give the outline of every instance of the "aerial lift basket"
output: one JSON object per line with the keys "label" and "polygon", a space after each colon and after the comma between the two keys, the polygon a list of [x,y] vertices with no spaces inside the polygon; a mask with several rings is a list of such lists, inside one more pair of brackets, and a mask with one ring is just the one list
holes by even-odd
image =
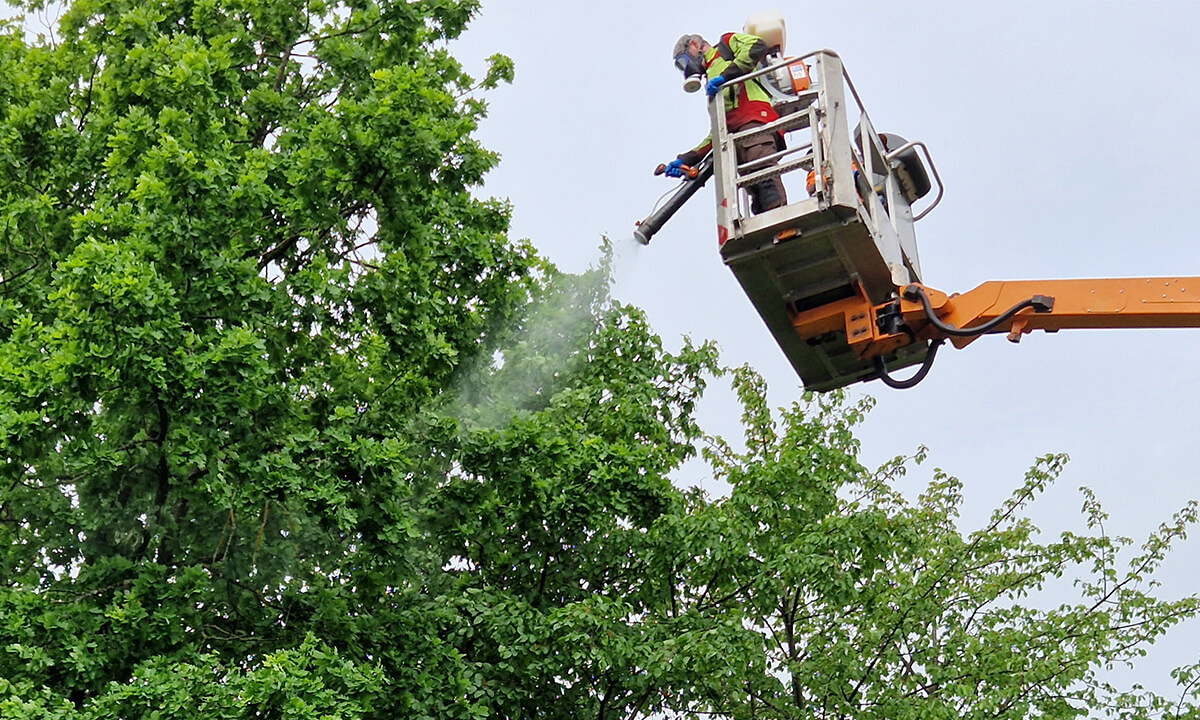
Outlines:
{"label": "aerial lift basket", "polygon": [[[710,102],[720,253],[808,389],[820,390],[838,387],[873,376],[877,365],[854,351],[845,331],[834,329],[822,336],[802,338],[796,331],[794,320],[807,310],[859,295],[879,304],[888,300],[901,287],[921,281],[913,224],[941,200],[941,180],[936,181],[937,195],[915,216],[913,206],[930,192],[938,176],[924,145],[876,131],[836,53],[824,49],[796,58],[781,58],[758,71],[738,78],[726,92],[736,92],[736,84],[761,76],[809,78],[810,62],[814,72],[812,81],[781,88],[774,82],[763,82],[774,95],[779,120],[734,134],[728,130],[722,102]],[[777,175],[788,185],[789,204],[751,216],[746,188]],[[785,135],[786,148],[766,158],[740,163],[735,149],[741,141],[778,133]],[[928,343],[914,342],[886,354],[888,367],[899,368],[923,361]],[[812,177],[812,193],[805,197],[804,179]]]}
{"label": "aerial lift basket", "polygon": [[[1004,333],[1015,343],[1032,330],[1057,331],[1070,328],[1200,328],[1200,277],[1118,278],[990,282],[963,293],[947,294],[923,285],[913,226],[939,203],[944,189],[925,145],[876,130],[836,52],[820,50],[798,58],[785,58],[782,19],[752,17],[746,29],[770,43],[765,66],[725,84],[709,104],[714,150],[663,206],[642,222],[636,236],[643,243],[711,177],[716,183],[717,233],[722,257],[809,390],[829,390],[876,377],[892,388],[913,387],[928,373],[938,348],[947,340],[960,349],[985,334]],[[730,133],[721,93],[737,92],[739,84],[761,78],[780,117],[776,120]],[[755,215],[749,212],[748,188],[778,176],[786,182],[790,203]],[[777,134],[787,139],[784,148],[769,156],[742,162],[737,146]],[[919,363],[922,367],[908,379],[893,378],[890,371]]]}

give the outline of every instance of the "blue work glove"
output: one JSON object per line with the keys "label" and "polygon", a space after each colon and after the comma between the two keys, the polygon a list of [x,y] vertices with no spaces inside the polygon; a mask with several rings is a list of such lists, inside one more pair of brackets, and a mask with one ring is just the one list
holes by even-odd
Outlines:
{"label": "blue work glove", "polygon": [[708,97],[714,97],[726,80],[724,76],[717,76],[709,81],[706,86],[706,93]]}
{"label": "blue work glove", "polygon": [[664,172],[665,175],[669,177],[678,178],[683,177],[683,172],[682,168],[683,164],[682,160],[677,158],[668,163]]}

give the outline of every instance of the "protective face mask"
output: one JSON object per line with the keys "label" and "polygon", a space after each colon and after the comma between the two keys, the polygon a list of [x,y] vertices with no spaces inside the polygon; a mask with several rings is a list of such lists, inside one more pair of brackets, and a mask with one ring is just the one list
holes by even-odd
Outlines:
{"label": "protective face mask", "polygon": [[681,53],[675,60],[676,67],[682,72],[685,78],[683,88],[685,92],[694,93],[702,87],[705,74],[704,59],[698,55],[694,57],[686,53]]}

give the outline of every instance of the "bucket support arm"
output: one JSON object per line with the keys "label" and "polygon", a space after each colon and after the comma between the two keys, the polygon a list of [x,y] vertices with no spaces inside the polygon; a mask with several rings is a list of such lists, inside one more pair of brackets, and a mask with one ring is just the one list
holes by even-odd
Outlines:
{"label": "bucket support arm", "polygon": [[987,282],[965,293],[949,295],[916,283],[903,287],[895,298],[881,304],[872,303],[861,290],[854,296],[796,314],[792,322],[801,339],[814,344],[832,337],[843,338],[848,346],[862,361],[878,360],[904,346],[919,342],[932,342],[936,345],[947,339],[960,349],[984,334],[1006,333],[1009,340],[1018,343],[1023,335],[1038,329],[1050,332],[1075,328],[1200,328],[1200,277],[1162,278],[1089,279]]}

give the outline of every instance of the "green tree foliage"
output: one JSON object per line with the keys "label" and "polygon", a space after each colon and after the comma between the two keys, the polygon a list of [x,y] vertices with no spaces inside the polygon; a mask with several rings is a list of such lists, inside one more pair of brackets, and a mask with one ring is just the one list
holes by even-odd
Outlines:
{"label": "green tree foliage", "polygon": [[[853,430],[870,403],[850,407],[837,395],[814,397],[777,417],[769,410],[762,379],[744,367],[735,373],[735,384],[745,408],[746,450],[741,453],[715,438],[707,452],[719,474],[733,486],[729,497],[712,503],[697,495],[689,511],[656,524],[662,546],[674,550],[660,572],[672,574],[672,615],[694,617],[695,634],[681,660],[707,669],[691,677],[681,708],[699,708],[732,718],[954,719],[1197,716],[1192,687],[1173,698],[1111,686],[1105,671],[1115,664],[1131,664],[1171,627],[1200,613],[1196,596],[1171,601],[1156,597],[1154,574],[1170,548],[1198,518],[1193,501],[1131,553],[1130,540],[1103,534],[1104,514],[1093,495],[1084,490],[1085,535],[1066,532],[1046,543],[1021,511],[1060,475],[1065,456],[1041,457],[1011,498],[996,510],[985,527],[964,535],[959,529],[962,483],[939,472],[914,503],[892,489],[914,459],[899,458],[873,473],[860,466]],[[704,661],[715,654],[730,659],[726,667],[712,667]],[[1186,685],[1197,677],[1193,668],[1176,671]]]}
{"label": "green tree foliage", "polygon": [[[482,81],[467,76],[445,49],[477,7],[460,0],[343,2],[78,0],[51,36],[30,43],[14,24],[0,38],[0,434],[4,460],[0,498],[0,717],[469,717],[530,714],[572,716],[598,706],[649,702],[649,682],[625,679],[630,630],[612,642],[612,699],[596,699],[584,678],[606,659],[578,641],[603,616],[616,628],[641,600],[636,548],[652,523],[679,503],[666,474],[693,451],[692,406],[715,359],[707,346],[666,354],[637,311],[610,303],[603,274],[566,278],[506,237],[508,208],[469,194],[497,159],[470,136],[486,109],[476,93],[512,78],[511,63],[497,56]],[[619,587],[610,603],[595,590]]]}
{"label": "green tree foliage", "polygon": [[[889,489],[902,461],[872,475],[858,465],[852,427],[861,410],[830,396],[786,413],[781,433],[752,374],[735,375],[747,409],[745,453],[713,440],[713,463],[734,488],[727,500],[677,491],[668,479],[701,438],[692,410],[718,360],[709,344],[666,351],[639,311],[610,300],[604,270],[567,277],[507,236],[508,207],[470,194],[497,159],[471,137],[486,108],[478,94],[513,78],[511,62],[495,56],[482,80],[468,76],[446,49],[477,9],[475,0],[75,0],[49,35],[31,40],[17,24],[0,27],[0,708],[0,718],[294,718],[655,717],[706,713],[729,717],[1065,717],[1103,697],[1129,714],[1167,708],[1157,697],[1106,693],[1094,674],[1104,663],[1130,657],[1173,622],[1196,612],[1192,601],[1159,602],[1145,589],[1149,574],[1194,515],[1190,507],[1123,570],[1116,539],[1068,536],[1041,546],[1016,510],[1056,474],[1060,459],[1047,458],[991,526],[964,537],[954,525],[960,487],[943,476],[913,505]],[[1023,595],[1077,567],[1093,570],[1080,603],[1041,612],[1019,604]]]}

